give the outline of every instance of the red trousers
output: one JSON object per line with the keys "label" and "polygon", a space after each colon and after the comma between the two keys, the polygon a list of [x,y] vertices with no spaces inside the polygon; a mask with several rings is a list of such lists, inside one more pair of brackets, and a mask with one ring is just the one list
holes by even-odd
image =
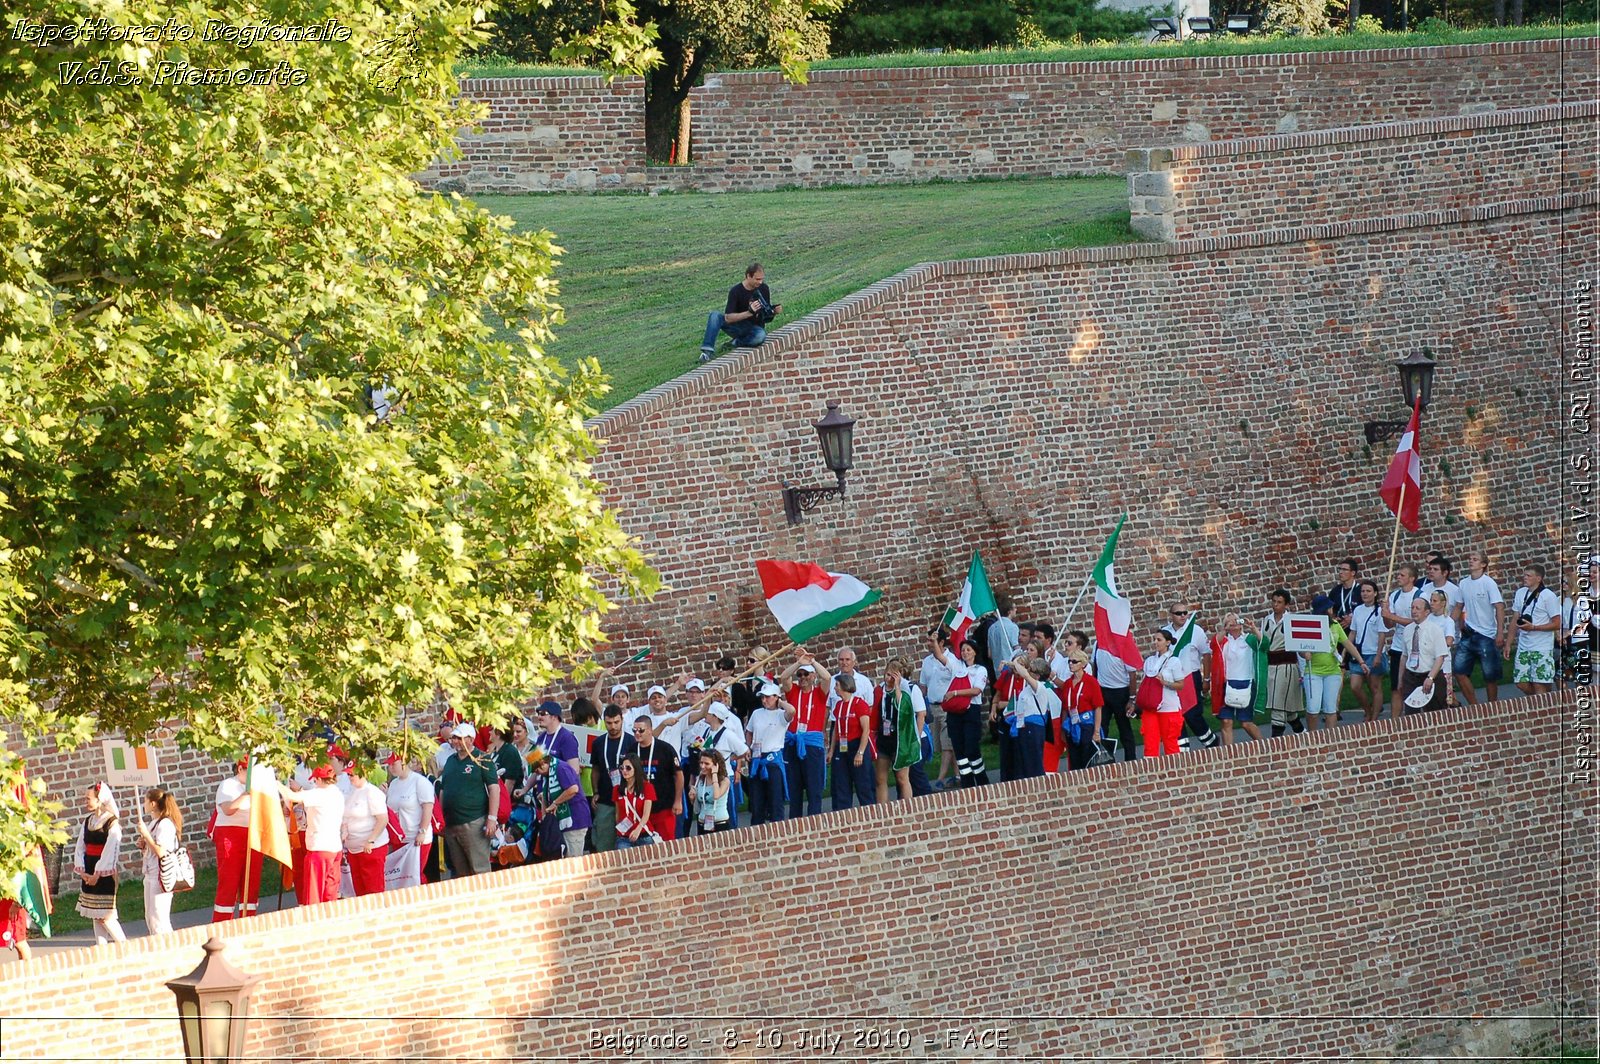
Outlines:
{"label": "red trousers", "polygon": [[385,869],[386,849],[375,849],[371,852],[364,854],[349,852],[345,856],[350,868],[353,889],[357,897],[383,892],[385,888]]}
{"label": "red trousers", "polygon": [[[243,884],[248,844],[248,828],[243,826],[215,826],[212,837],[216,848],[217,886],[211,922],[231,921],[236,901],[242,901],[241,915],[248,916],[256,912],[260,884],[262,856],[258,853],[248,855],[250,879],[248,884]],[[244,897],[240,898],[242,885]]]}
{"label": "red trousers", "polygon": [[1182,733],[1184,716],[1182,712],[1158,712],[1141,714],[1145,756],[1158,756],[1162,754],[1176,754],[1180,752],[1179,740]]}
{"label": "red trousers", "polygon": [[648,819],[648,827],[664,841],[676,839],[677,818],[670,807],[662,811],[653,812]]}
{"label": "red trousers", "polygon": [[307,851],[305,855],[302,877],[296,883],[298,904],[307,905],[338,900],[340,886],[341,852]]}

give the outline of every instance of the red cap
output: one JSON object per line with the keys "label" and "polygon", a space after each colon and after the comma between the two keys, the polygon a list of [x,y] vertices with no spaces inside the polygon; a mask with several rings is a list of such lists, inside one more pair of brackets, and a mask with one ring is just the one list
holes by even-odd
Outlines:
{"label": "red cap", "polygon": [[383,760],[382,764],[386,766],[390,766],[401,763],[405,760],[399,752],[393,752]]}
{"label": "red cap", "polygon": [[312,780],[320,780],[333,781],[335,777],[335,771],[332,765],[326,764],[321,764],[312,768],[309,775]]}
{"label": "red cap", "polygon": [[327,752],[329,757],[343,761],[347,761],[351,760],[350,756],[340,745],[331,745]]}

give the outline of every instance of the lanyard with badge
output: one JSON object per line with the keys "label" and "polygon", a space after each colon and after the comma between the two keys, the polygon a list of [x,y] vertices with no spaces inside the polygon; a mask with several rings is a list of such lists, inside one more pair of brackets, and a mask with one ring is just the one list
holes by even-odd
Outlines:
{"label": "lanyard with badge", "polygon": [[619,787],[621,783],[620,774],[620,753],[621,739],[617,741],[615,750],[613,750],[611,737],[607,735],[602,746],[602,763],[606,768],[611,785],[614,789]]}

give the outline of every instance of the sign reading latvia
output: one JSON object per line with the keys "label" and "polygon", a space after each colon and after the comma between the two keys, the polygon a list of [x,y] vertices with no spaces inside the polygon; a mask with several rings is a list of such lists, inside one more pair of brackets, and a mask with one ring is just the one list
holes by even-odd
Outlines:
{"label": "sign reading latvia", "polygon": [[137,787],[154,786],[159,783],[159,773],[156,753],[152,748],[144,746],[133,746],[120,740],[104,740],[102,744],[106,767],[106,783],[112,787]]}
{"label": "sign reading latvia", "polygon": [[1329,618],[1324,615],[1297,615],[1289,616],[1285,634],[1285,650],[1292,652],[1327,652],[1330,648]]}

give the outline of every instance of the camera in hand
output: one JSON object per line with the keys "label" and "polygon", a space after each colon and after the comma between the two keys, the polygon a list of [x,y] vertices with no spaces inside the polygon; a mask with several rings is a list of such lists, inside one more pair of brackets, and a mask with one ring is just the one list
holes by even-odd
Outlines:
{"label": "camera in hand", "polygon": [[750,309],[757,325],[765,326],[773,321],[776,315],[774,308],[758,296],[751,298]]}

